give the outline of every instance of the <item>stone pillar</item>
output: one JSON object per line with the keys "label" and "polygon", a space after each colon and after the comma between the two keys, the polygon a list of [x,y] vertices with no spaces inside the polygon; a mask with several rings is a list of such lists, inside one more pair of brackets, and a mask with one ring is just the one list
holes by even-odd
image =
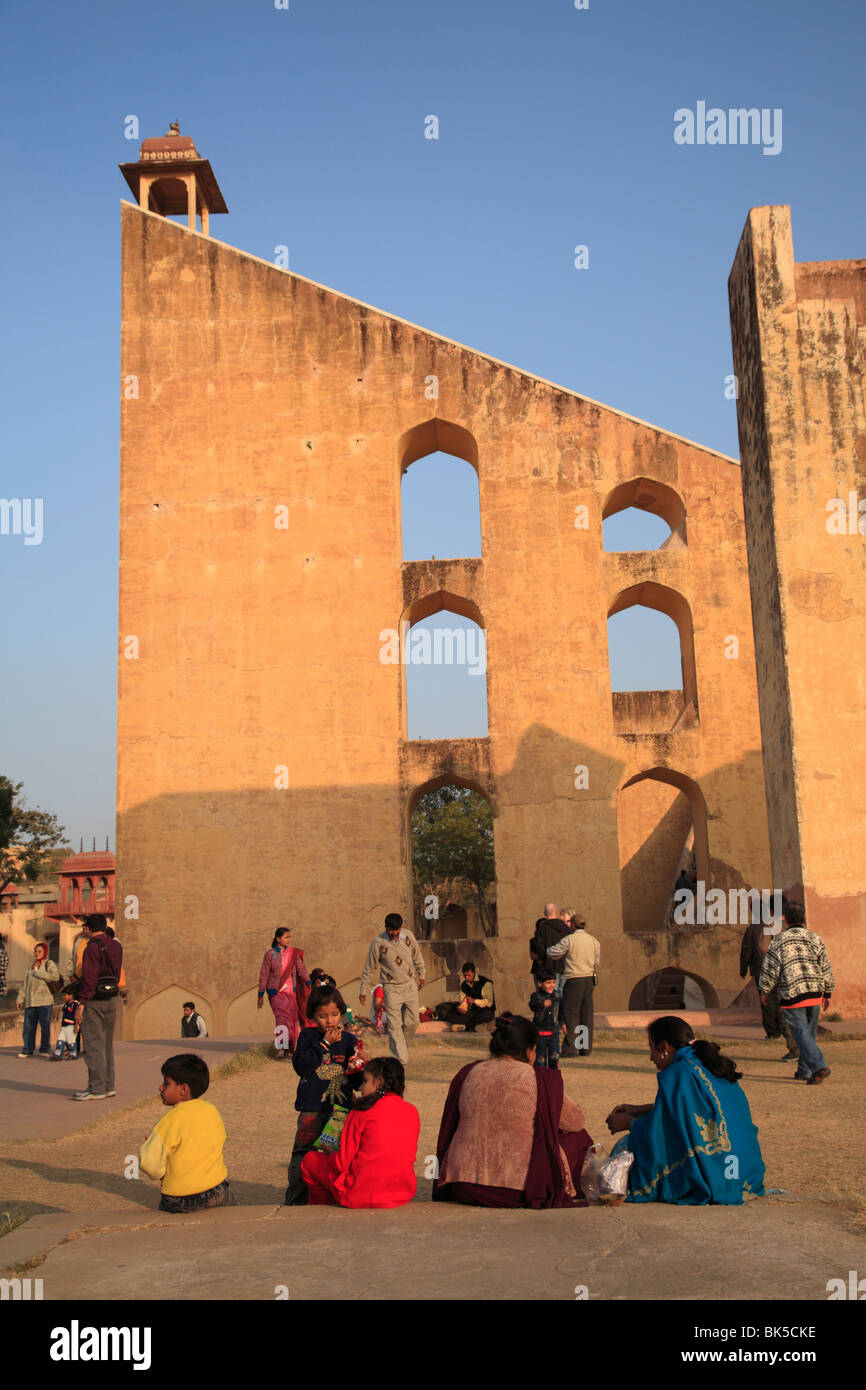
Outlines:
{"label": "stone pillar", "polygon": [[192,229],[196,229],[196,186],[195,175],[191,173],[185,176],[187,188],[188,220],[188,226]]}
{"label": "stone pillar", "polygon": [[866,830],[862,790],[866,782],[866,712],[862,691],[862,654],[866,644],[866,546],[848,497],[866,498],[866,261],[795,263],[789,207],[779,206],[751,209],[729,282],[745,516],[774,886],[802,898],[809,926],[825,938],[837,982],[839,1007],[856,1014],[866,1008]]}

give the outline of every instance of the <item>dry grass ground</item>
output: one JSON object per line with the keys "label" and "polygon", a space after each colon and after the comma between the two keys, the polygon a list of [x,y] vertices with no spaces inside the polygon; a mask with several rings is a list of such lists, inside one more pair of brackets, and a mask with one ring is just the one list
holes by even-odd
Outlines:
{"label": "dry grass ground", "polygon": [[[816,1199],[838,1204],[854,1222],[863,1220],[866,1164],[862,1143],[862,1117],[866,1103],[866,1044],[862,1041],[829,1042],[825,1051],[833,1076],[818,1088],[793,1082],[793,1065],[780,1063],[781,1043],[761,1041],[721,1044],[740,1066],[767,1165],[767,1187],[785,1189],[792,1199]],[[164,1110],[157,1096],[94,1122],[62,1139],[0,1143],[0,1236],[20,1219],[42,1212],[156,1208],[158,1188],[146,1180],[134,1181],[124,1176],[129,1161]],[[281,1203],[295,1119],[293,1105],[297,1079],[291,1065],[270,1060],[258,1052],[229,1064],[226,1074],[214,1076],[208,1096],[220,1109],[228,1135],[225,1157],[237,1199],[243,1203]],[[648,1102],[655,1094],[655,1077],[643,1035],[600,1034],[592,1057],[564,1064],[566,1093],[583,1108],[593,1138],[611,1143],[603,1119],[616,1102]],[[487,1038],[443,1033],[414,1042],[406,1098],[418,1107],[422,1122],[418,1157],[419,1201],[429,1201],[431,1182],[422,1177],[425,1156],[433,1154],[443,1104],[451,1076],[467,1061],[487,1054]],[[385,1050],[378,1039],[367,1047],[368,1054]]]}

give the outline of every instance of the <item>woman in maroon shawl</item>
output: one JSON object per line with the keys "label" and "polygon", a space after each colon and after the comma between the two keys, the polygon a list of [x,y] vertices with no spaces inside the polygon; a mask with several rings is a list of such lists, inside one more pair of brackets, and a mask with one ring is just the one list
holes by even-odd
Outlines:
{"label": "woman in maroon shawl", "polygon": [[310,979],[303,960],[303,951],[290,945],[290,928],[283,927],[276,930],[271,947],[264,955],[260,973],[257,1008],[262,1009],[266,992],[275,1017],[275,1039],[278,1058],[292,1056],[300,1028],[307,1026],[305,1007],[310,991]]}
{"label": "woman in maroon shawl", "polygon": [[437,1147],[439,1176],[433,1187],[433,1200],[494,1207],[560,1208],[587,1204],[580,1200],[580,1176],[584,1158],[593,1141],[585,1129],[582,1111],[564,1095],[562,1072],[535,1066],[537,1031],[531,1020],[506,1014],[499,1017],[490,1042],[491,1059],[466,1065],[453,1079],[445,1105]]}

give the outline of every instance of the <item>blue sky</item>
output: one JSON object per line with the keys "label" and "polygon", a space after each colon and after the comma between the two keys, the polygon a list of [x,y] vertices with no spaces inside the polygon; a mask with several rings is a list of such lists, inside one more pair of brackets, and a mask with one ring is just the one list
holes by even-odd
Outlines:
{"label": "blue sky", "polygon": [[[25,783],[30,802],[57,812],[72,838],[114,835],[119,289],[119,200],[129,195],[116,164],[136,157],[138,145],[123,138],[125,116],[138,115],[142,136],[161,134],[175,118],[214,166],[231,211],[212,226],[219,239],[268,259],[285,243],[293,270],[672,431],[736,456],[736,406],[723,395],[731,363],[726,280],[749,206],[790,202],[799,261],[864,255],[863,66],[866,13],[862,0],[731,0],[723,6],[596,0],[579,12],[571,0],[367,0],[292,0],[287,11],[266,0],[150,0],[149,5],[17,3],[0,4],[3,115],[0,136],[6,185],[2,497],[44,498],[44,539],[26,548],[22,536],[0,535],[0,591],[4,595],[6,676],[0,701],[0,770]],[[782,152],[765,156],[759,146],[681,146],[674,143],[674,111],[707,106],[783,109]],[[439,118],[439,140],[424,139],[425,116]],[[572,265],[577,244],[589,247],[589,268]]]}

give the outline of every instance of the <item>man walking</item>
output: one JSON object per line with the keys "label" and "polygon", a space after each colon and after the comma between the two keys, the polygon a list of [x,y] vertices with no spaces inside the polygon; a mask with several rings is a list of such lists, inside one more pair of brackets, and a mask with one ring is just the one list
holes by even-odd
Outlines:
{"label": "man walking", "polygon": [[[747,927],[742,940],[740,956],[740,976],[743,980],[750,973],[760,997],[759,980],[767,950],[774,934],[766,932],[759,909],[754,914],[755,918]],[[784,1036],[788,1049],[781,1061],[798,1061],[798,1053],[787,1019],[780,1009],[777,990],[773,990],[767,997],[760,1000],[762,1020],[765,1036],[769,1039]]]}
{"label": "man walking", "polygon": [[566,1033],[561,1056],[566,1057],[589,1055],[592,1049],[593,1025],[593,995],[600,957],[600,942],[586,930],[586,918],[576,913],[571,920],[572,932],[547,948],[547,957],[552,960],[564,959],[564,982],[560,1015],[565,1022]]}
{"label": "man walking", "polygon": [[403,919],[398,913],[392,913],[385,917],[385,930],[371,942],[361,976],[359,1002],[364,1006],[369,985],[382,984],[390,1052],[405,1066],[408,1062],[408,1046],[419,1023],[419,991],[424,985],[424,963],[415,937],[403,927]]}
{"label": "man walking", "polygon": [[763,1004],[773,989],[777,989],[782,1016],[787,1020],[799,1051],[799,1060],[794,1080],[807,1080],[809,1085],[820,1084],[831,1074],[816,1041],[821,1008],[828,1009],[835,982],[823,939],[807,928],[802,904],[790,902],[783,907],[783,931],[773,941],[766,954],[758,982]]}
{"label": "man walking", "polygon": [[106,935],[106,918],[101,914],[91,914],[84,920],[83,927],[87,940],[81,963],[82,974],[76,1011],[76,1022],[81,1028],[84,1056],[88,1069],[88,1087],[74,1096],[77,1101],[99,1100],[115,1095],[114,1052],[114,1036],[119,1006],[119,986],[123,952],[120,943]]}

